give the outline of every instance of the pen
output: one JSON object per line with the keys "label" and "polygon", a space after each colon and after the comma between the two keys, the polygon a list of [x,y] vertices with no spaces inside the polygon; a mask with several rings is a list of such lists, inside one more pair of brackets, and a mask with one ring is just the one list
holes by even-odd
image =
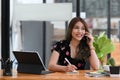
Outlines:
{"label": "pen", "polygon": [[69,65],[71,65],[71,64],[67,58],[64,59],[68,62]]}
{"label": "pen", "polygon": [[[65,60],[69,63],[67,64],[72,65],[66,57]],[[71,71],[74,72],[78,72],[75,70]]]}

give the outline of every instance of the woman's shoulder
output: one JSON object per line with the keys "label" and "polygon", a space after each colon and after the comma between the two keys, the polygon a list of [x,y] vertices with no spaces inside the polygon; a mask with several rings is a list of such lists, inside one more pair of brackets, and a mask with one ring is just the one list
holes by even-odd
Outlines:
{"label": "woman's shoulder", "polygon": [[69,45],[68,41],[64,40],[59,40],[61,41],[56,41],[53,45],[52,51],[55,50],[59,52],[62,51],[60,50],[69,46]]}
{"label": "woman's shoulder", "polygon": [[69,42],[66,40],[58,40],[60,41],[56,41],[53,45],[55,47],[68,47],[69,46]]}
{"label": "woman's shoulder", "polygon": [[69,43],[69,41],[65,40],[60,40],[56,42],[56,44],[63,45],[68,45]]}

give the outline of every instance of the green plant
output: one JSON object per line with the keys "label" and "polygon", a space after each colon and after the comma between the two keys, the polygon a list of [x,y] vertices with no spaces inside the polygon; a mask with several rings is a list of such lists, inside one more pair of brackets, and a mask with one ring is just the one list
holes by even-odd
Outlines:
{"label": "green plant", "polygon": [[111,66],[115,66],[115,62],[113,58],[110,58],[108,59],[106,64]]}
{"label": "green plant", "polygon": [[[94,38],[93,47],[94,45],[97,56],[103,65],[103,63],[104,61],[106,56],[108,56],[106,55],[111,53],[109,52],[112,52],[115,48],[113,43],[105,34],[105,32],[100,33],[99,35],[95,35]],[[110,65],[112,63],[108,62],[106,62]],[[108,61],[109,61],[109,60],[108,59]]]}

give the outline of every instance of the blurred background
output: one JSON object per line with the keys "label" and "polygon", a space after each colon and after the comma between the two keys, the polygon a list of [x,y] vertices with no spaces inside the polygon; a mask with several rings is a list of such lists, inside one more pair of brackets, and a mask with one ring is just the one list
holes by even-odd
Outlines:
{"label": "blurred background", "polygon": [[52,45],[57,41],[64,39],[67,27],[69,22],[72,18],[76,16],[81,17],[86,21],[89,27],[90,32],[94,35],[97,35],[104,31],[106,32],[107,37],[111,39],[115,46],[115,49],[109,57],[113,57],[115,60],[117,65],[120,65],[119,59],[120,57],[120,7],[120,0],[0,0],[1,10],[0,15],[1,19],[0,24],[1,24],[0,29],[1,34],[0,39],[1,46],[0,51],[1,51],[0,58],[6,58],[10,57],[12,61],[13,60],[15,59],[13,54],[12,51],[38,51],[44,62],[47,67],[49,59],[50,58]]}

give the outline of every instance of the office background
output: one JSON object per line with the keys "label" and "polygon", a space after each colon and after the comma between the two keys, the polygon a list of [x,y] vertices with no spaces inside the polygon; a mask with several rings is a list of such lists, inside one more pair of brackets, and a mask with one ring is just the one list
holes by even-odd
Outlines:
{"label": "office background", "polygon": [[[0,38],[1,48],[0,47],[1,54],[0,56],[4,58],[8,58],[9,56],[12,60],[14,59],[14,55],[12,53],[13,50],[28,51],[38,51],[46,65],[47,66],[51,53],[50,49],[51,51],[52,44],[59,40],[64,39],[65,33],[70,19],[75,16],[79,16],[85,19],[89,26],[89,28],[92,34],[95,35],[99,34],[100,32],[105,31],[107,36],[114,42],[115,42],[119,43],[120,37],[120,14],[119,10],[120,2],[119,0],[2,0],[0,1],[1,5],[1,25],[0,29],[1,33],[2,33]],[[116,55],[120,57],[120,53]]]}

